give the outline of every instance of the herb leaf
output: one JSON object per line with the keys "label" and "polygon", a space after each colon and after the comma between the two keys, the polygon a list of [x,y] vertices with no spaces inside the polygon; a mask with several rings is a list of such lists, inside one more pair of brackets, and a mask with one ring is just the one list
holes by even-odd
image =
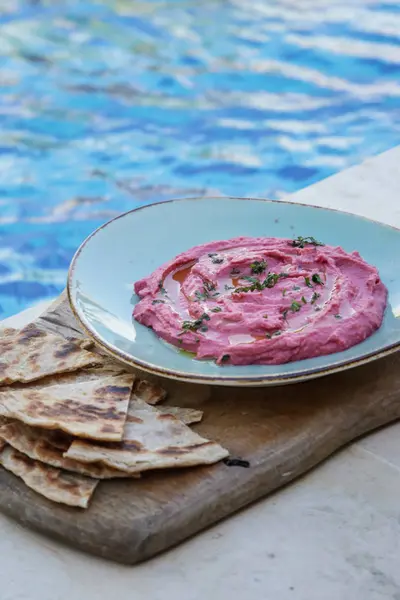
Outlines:
{"label": "herb leaf", "polygon": [[299,236],[298,237],[290,242],[293,248],[294,247],[300,248],[304,248],[306,244],[317,246],[324,246],[324,244],[316,240],[314,237],[310,236],[305,237]]}
{"label": "herb leaf", "polygon": [[303,295],[301,299],[304,304],[307,304],[307,301]]}
{"label": "herb leaf", "polygon": [[290,308],[292,311],[293,312],[299,312],[301,308],[301,305],[297,302],[293,302],[290,307]]}
{"label": "herb leaf", "polygon": [[213,282],[204,281],[204,289],[208,291],[208,292],[213,291],[216,289],[216,284],[212,283]]}
{"label": "herb leaf", "polygon": [[265,260],[261,260],[263,261],[254,261],[250,266],[252,273],[257,274],[261,274],[266,270],[267,266],[267,264]]}
{"label": "herb leaf", "polygon": [[211,312],[215,313],[220,312],[223,310],[219,307],[214,307],[216,308],[211,309]]}
{"label": "herb leaf", "polygon": [[317,284],[321,285],[325,285],[324,284],[319,274],[316,273],[312,275],[312,281]]}
{"label": "herb leaf", "polygon": [[273,288],[279,280],[280,276],[280,275],[273,273],[268,273],[268,275],[264,281],[263,284],[263,286],[269,288]]}
{"label": "herb leaf", "polygon": [[228,354],[226,354],[222,356],[221,361],[222,362],[226,362],[230,359],[230,355]]}
{"label": "herb leaf", "polygon": [[333,316],[337,319],[342,319],[342,316],[339,314],[337,314]]}
{"label": "herb leaf", "polygon": [[266,337],[267,339],[271,339],[273,337],[281,335],[282,332],[279,330],[276,331],[271,334],[270,333],[266,333]]}
{"label": "herb leaf", "polygon": [[196,290],[194,295],[195,295],[197,301],[205,300],[208,298],[214,298],[216,297],[220,294],[214,290],[216,290],[216,284],[213,283],[208,281],[204,281],[203,284],[203,292]]}
{"label": "herb leaf", "polygon": [[196,331],[200,329],[202,331],[207,331],[208,327],[204,326],[203,321],[206,320],[210,320],[210,318],[208,314],[207,313],[203,313],[199,318],[193,321],[189,321],[187,320],[182,322],[182,327],[183,333],[190,331]]}
{"label": "herb leaf", "polygon": [[279,279],[284,277],[288,277],[288,274],[282,273],[278,274],[269,272],[263,282],[262,282],[256,278],[246,276],[244,279],[250,280],[251,285],[247,286],[243,286],[235,288],[233,293],[247,292],[252,291],[261,291],[267,288],[272,288],[278,283]]}
{"label": "herb leaf", "polygon": [[315,303],[318,299],[320,296],[320,294],[316,292],[314,292],[312,297],[311,300],[311,304],[315,304]]}
{"label": "herb leaf", "polygon": [[305,279],[305,283],[307,287],[313,288],[313,286],[311,282],[310,283],[310,278],[308,277],[303,278]]}
{"label": "herb leaf", "polygon": [[208,297],[207,296],[205,293],[198,292],[200,291],[195,291],[195,296],[197,300],[197,301],[204,300]]}

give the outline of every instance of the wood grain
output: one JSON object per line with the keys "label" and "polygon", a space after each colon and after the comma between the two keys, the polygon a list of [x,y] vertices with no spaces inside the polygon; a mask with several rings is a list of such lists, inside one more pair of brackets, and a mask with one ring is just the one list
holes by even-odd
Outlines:
{"label": "wood grain", "polygon": [[[25,525],[80,549],[105,558],[127,564],[140,562],[176,544],[278,488],[313,467],[351,440],[400,417],[400,355],[396,354],[365,366],[305,383],[272,388],[237,389],[194,385],[153,378],[169,390],[168,404],[200,408],[205,414],[203,422],[194,428],[201,434],[217,441],[229,449],[231,456],[249,460],[250,468],[229,467],[222,463],[212,466],[146,474],[140,481],[105,481],[99,485],[90,508],[86,511],[57,505],[37,495],[10,473],[0,469],[0,507],[3,512]],[[42,327],[66,336],[82,335],[63,296],[36,322]]]}

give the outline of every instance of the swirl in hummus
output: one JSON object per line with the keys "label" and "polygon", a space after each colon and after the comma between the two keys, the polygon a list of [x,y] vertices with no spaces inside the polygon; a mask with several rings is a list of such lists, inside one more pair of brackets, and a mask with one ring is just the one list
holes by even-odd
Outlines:
{"label": "swirl in hummus", "polygon": [[347,253],[342,248],[324,245],[313,238],[284,239],[239,237],[225,241],[210,242],[190,249],[157,269],[149,276],[135,283],[135,292],[141,299],[134,309],[134,317],[139,323],[152,328],[157,335],[177,347],[194,353],[197,359],[216,359],[218,364],[225,363],[237,365],[260,364],[279,364],[342,351],[362,341],[380,327],[387,302],[387,291],[379,276],[377,269],[364,261],[357,252]]}

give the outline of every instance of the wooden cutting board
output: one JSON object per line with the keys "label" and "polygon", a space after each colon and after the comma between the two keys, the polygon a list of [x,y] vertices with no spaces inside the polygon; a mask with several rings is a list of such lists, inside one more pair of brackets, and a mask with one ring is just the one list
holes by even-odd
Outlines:
{"label": "wooden cutting board", "polygon": [[[96,491],[90,508],[85,511],[55,504],[37,495],[12,474],[0,468],[0,510],[24,525],[90,553],[123,563],[132,564],[142,561],[176,544],[278,488],[316,465],[351,440],[400,417],[400,353],[365,366],[305,383],[271,388],[238,389],[193,385],[158,379],[159,383],[169,391],[169,405],[200,407],[205,413],[203,422],[194,428],[201,434],[219,442],[229,450],[232,456],[249,461],[250,467],[228,466],[222,463],[212,466],[146,474],[142,479],[101,482]],[[42,327],[66,336],[82,335],[63,295],[37,322]]]}

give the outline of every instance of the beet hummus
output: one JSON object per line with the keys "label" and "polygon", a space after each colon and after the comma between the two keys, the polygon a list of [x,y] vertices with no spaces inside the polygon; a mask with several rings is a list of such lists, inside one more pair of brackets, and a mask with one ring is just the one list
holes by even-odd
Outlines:
{"label": "beet hummus", "polygon": [[224,241],[217,241],[194,247],[160,267],[147,277],[135,283],[134,289],[140,300],[134,310],[134,318],[140,323],[152,328],[157,335],[177,347],[194,353],[198,359],[216,359],[218,364],[246,365],[251,364],[279,364],[342,351],[362,341],[380,327],[387,302],[387,291],[379,276],[377,269],[364,261],[357,252],[347,253],[342,248],[325,245],[311,237],[292,240],[275,238],[252,238],[240,237]]}

